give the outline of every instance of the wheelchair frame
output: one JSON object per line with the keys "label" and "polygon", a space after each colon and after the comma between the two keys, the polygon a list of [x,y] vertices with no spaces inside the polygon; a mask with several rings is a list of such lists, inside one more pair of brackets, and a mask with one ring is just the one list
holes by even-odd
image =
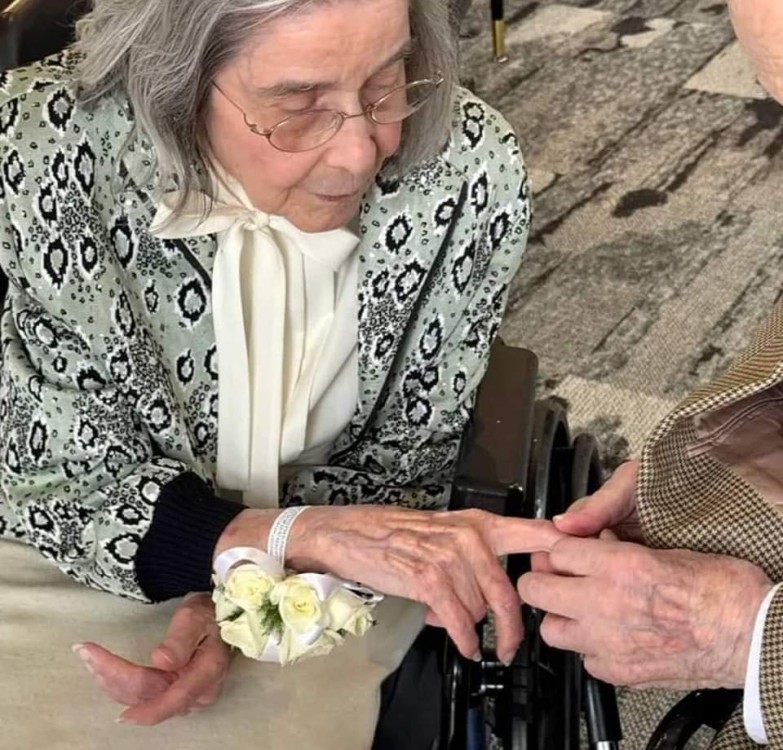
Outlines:
{"label": "wheelchair frame", "polygon": [[[597,490],[602,481],[597,442],[584,433],[572,441],[563,404],[553,399],[535,401],[536,357],[531,352],[497,343],[492,348],[489,365],[478,394],[472,422],[465,435],[452,492],[451,509],[478,508],[501,515],[530,518],[549,518],[564,511],[574,499]],[[586,674],[577,655],[550,648],[538,636],[542,612],[526,610],[524,617],[527,636],[509,668],[496,661],[485,651],[485,659],[478,663],[462,658],[450,644],[445,645],[445,670],[440,750],[470,750],[468,717],[478,711],[507,750],[579,750],[581,713],[585,716],[591,747],[613,750],[622,737],[614,689]],[[529,555],[511,555],[505,564],[513,581],[529,569]],[[477,626],[483,639],[485,625]]]}

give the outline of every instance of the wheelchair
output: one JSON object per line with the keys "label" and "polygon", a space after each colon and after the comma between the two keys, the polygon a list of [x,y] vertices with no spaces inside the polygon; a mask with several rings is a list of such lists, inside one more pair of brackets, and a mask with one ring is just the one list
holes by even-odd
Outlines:
{"label": "wheelchair", "polygon": [[[452,492],[451,509],[478,508],[506,516],[547,519],[565,511],[572,501],[595,491],[603,483],[598,444],[590,434],[570,435],[565,406],[555,399],[535,400],[536,355],[498,342],[493,346],[487,371],[479,390],[471,424],[464,437]],[[578,655],[549,648],[538,635],[542,612],[525,611],[526,637],[512,664],[507,667],[493,659],[487,646],[484,660],[478,664],[459,655],[450,643],[443,644],[440,750],[483,750],[489,732],[500,740],[504,750],[579,750],[582,723],[590,750],[618,749],[622,734],[614,688],[588,675]],[[701,690],[689,694],[666,714],[647,745],[647,750],[682,750],[701,726],[717,730],[726,722],[741,700],[741,690]],[[513,581],[529,569],[529,555],[509,556],[505,567]],[[477,626],[482,639],[486,635],[486,622]]]}
{"label": "wheelchair", "polygon": [[[404,680],[408,661],[428,657],[427,712],[434,716],[436,741],[426,750],[484,750],[489,733],[498,738],[505,750],[578,750],[583,716],[590,750],[613,750],[619,747],[621,731],[614,688],[586,674],[578,655],[552,649],[540,639],[538,626],[544,613],[525,611],[526,638],[510,667],[493,659],[487,622],[477,625],[484,657],[478,664],[461,656],[446,638],[445,631],[425,627],[419,649],[412,649],[393,678]],[[472,420],[464,437],[452,490],[451,509],[480,508],[500,515],[530,518],[549,518],[565,510],[573,500],[597,490],[602,480],[597,441],[587,433],[571,437],[564,405],[553,399],[535,400],[537,361],[533,353],[497,342],[493,347],[487,371],[479,390]],[[72,40],[74,22],[91,7],[91,0],[0,0],[0,73],[57,52]],[[701,725],[719,730],[741,700],[741,691],[705,690],[689,694],[666,715],[647,744],[647,750],[681,750]],[[513,581],[529,569],[529,556],[509,556],[504,564]],[[413,745],[398,738],[393,741],[394,750],[412,750]],[[386,720],[404,724],[407,716],[391,711]],[[418,681],[419,669],[409,670],[408,688]],[[5,296],[7,281],[0,272],[0,304]],[[456,14],[466,9],[470,2],[454,0]]]}

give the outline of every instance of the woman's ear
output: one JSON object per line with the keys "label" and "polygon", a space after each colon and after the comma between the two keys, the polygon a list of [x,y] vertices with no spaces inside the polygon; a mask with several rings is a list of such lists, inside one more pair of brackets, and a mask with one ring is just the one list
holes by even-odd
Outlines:
{"label": "woman's ear", "polygon": [[728,0],[729,9],[736,33],[742,45],[754,64],[760,82],[771,96],[783,104],[783,2],[779,0]]}

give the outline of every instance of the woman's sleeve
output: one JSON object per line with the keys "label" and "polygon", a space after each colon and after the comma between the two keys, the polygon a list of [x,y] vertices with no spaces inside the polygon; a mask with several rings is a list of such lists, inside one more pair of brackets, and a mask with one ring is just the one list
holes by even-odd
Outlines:
{"label": "woman's sleeve", "polygon": [[[469,419],[477,390],[488,364],[490,348],[500,326],[508,298],[510,285],[517,271],[526,246],[531,219],[530,185],[515,135],[505,126],[499,132],[497,148],[509,154],[494,174],[477,173],[468,182],[468,195],[476,194],[475,185],[490,186],[487,212],[464,241],[455,242],[440,279],[439,301],[424,308],[416,324],[414,334],[398,371],[393,373],[388,390],[381,398],[384,402],[365,435],[346,453],[333,456],[329,466],[302,470],[289,481],[284,500],[285,504],[334,504],[379,503],[429,509],[446,507],[460,442]],[[448,330],[440,341],[439,330]]]}
{"label": "woman's sleeve", "polygon": [[[23,252],[24,243],[41,243],[41,237],[24,238],[9,211],[0,168],[0,267],[10,282],[0,326],[2,353],[0,364],[0,520],[2,536],[30,543],[70,577],[88,586],[142,601],[157,601],[209,588],[213,548],[223,529],[243,507],[215,498],[206,482],[182,462],[163,457],[112,380],[106,360],[92,349],[84,332],[64,324],[54,305],[35,292],[40,279],[30,246]],[[110,313],[95,309],[94,316]]]}

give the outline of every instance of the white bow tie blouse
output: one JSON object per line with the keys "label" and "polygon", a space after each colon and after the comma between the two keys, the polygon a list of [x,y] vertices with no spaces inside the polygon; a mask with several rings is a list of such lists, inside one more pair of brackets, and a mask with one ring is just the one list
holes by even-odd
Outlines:
{"label": "white bow tie blouse", "polygon": [[216,480],[220,490],[241,491],[244,503],[251,507],[278,507],[281,466],[323,463],[331,445],[350,420],[358,399],[357,346],[357,236],[345,228],[321,233],[304,233],[282,217],[267,214],[253,207],[241,184],[221,170],[216,170],[216,199],[211,209],[204,214],[205,196],[194,194],[181,214],[172,214],[173,196],[168,194],[160,203],[150,231],[161,239],[177,239],[216,234],[218,246],[213,273],[213,317],[218,359],[218,451]]}

